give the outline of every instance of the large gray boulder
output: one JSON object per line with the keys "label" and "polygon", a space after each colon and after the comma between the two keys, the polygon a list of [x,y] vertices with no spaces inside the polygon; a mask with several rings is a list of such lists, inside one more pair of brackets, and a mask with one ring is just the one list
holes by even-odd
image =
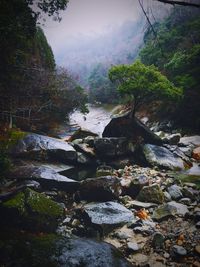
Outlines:
{"label": "large gray boulder", "polygon": [[82,181],[80,187],[79,192],[81,200],[82,199],[90,201],[107,201],[117,199],[121,193],[121,188],[120,179],[119,179],[114,176],[101,176],[103,177],[94,178],[90,178]]}
{"label": "large gray boulder", "polygon": [[57,188],[58,189],[69,192],[77,190],[79,187],[79,182],[76,181],[68,178],[62,175],[61,175],[51,168],[44,166],[31,166],[25,165],[27,166],[18,166],[13,169],[8,175],[8,177],[12,179],[23,180],[33,180],[38,182],[42,185],[41,186],[47,189]]}
{"label": "large gray boulder", "polygon": [[111,138],[95,138],[94,143],[95,153],[96,151],[97,156],[105,158],[106,157],[115,157],[124,156],[130,153],[131,151],[131,147],[129,147],[129,143],[127,139],[122,137],[117,138],[113,137]]}
{"label": "large gray boulder", "polygon": [[50,160],[59,161],[64,163],[71,162],[76,162],[77,158],[77,153],[73,147],[69,144],[65,142],[58,139],[32,133],[28,133],[23,139],[19,140],[17,144],[11,149],[10,153],[16,157],[22,157],[28,159],[42,160],[45,161]]}
{"label": "large gray boulder", "polygon": [[136,265],[133,265],[126,260],[114,246],[104,242],[98,242],[93,240],[80,238],[68,238],[50,235],[41,235],[36,237],[32,235],[23,235],[22,233],[19,239],[11,236],[4,241],[5,245],[1,247],[1,264],[4,266],[18,266],[22,267],[33,266],[38,266],[75,267],[133,267]]}
{"label": "large gray boulder", "polygon": [[150,144],[145,144],[142,149],[142,155],[144,162],[150,166],[156,166],[160,168],[168,169],[173,170],[181,170],[185,168],[183,160],[178,157],[175,155],[168,149],[164,147],[159,146]]}
{"label": "large gray boulder", "polygon": [[115,202],[108,202],[96,203],[92,203],[86,204],[83,208],[89,219],[92,224],[104,227],[107,226],[113,228],[123,225],[130,222],[134,219],[132,212],[120,204]]}
{"label": "large gray boulder", "polygon": [[145,142],[143,143],[148,143],[160,145],[163,143],[162,139],[155,134],[144,124],[135,117],[133,118],[130,117],[130,112],[127,113],[122,115],[115,116],[109,123],[105,128],[103,133],[103,137],[125,137],[132,140],[136,142],[141,141],[141,139]]}

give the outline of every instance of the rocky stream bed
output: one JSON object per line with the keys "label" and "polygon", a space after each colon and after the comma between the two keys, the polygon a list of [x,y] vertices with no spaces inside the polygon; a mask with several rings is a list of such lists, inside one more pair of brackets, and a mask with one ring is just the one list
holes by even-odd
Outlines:
{"label": "rocky stream bed", "polygon": [[[9,267],[45,266],[52,267],[111,267],[144,266],[157,267],[168,266],[179,267],[189,266],[200,267],[200,193],[198,184],[200,175],[199,171],[200,157],[200,136],[181,137],[180,134],[167,135],[162,139],[149,130],[146,126],[136,121],[131,123],[126,116],[119,116],[110,122],[104,131],[103,137],[99,137],[87,131],[80,130],[66,140],[58,139],[33,133],[28,133],[9,151],[12,159],[12,167],[1,184],[0,199],[0,267]],[[96,174],[81,181],[72,179],[67,173],[72,170],[80,167],[85,170],[92,168],[96,170]],[[196,173],[191,177],[188,170],[195,167]]]}

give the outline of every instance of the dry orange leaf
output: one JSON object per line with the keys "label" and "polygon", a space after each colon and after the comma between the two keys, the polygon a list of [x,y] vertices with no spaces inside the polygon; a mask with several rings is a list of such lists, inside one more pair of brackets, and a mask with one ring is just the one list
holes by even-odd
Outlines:
{"label": "dry orange leaf", "polygon": [[144,209],[140,209],[140,210],[135,212],[135,215],[139,217],[140,219],[145,220],[149,218],[148,211],[147,211]]}

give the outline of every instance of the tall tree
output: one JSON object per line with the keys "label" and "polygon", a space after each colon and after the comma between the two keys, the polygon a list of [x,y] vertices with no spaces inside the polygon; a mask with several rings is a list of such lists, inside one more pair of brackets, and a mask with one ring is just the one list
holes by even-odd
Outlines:
{"label": "tall tree", "polygon": [[141,107],[146,104],[156,100],[156,99],[167,100],[176,100],[181,97],[182,93],[181,89],[176,87],[163,75],[153,66],[146,66],[138,60],[131,65],[120,65],[112,67],[109,72],[109,77],[111,81],[117,84],[117,88],[119,92],[123,95],[129,95],[132,102],[132,116],[134,116],[136,111]]}

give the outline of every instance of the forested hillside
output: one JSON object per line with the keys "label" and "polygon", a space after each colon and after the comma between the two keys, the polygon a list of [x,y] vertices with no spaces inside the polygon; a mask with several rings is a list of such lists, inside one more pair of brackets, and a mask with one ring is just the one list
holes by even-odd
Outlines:
{"label": "forested hillside", "polygon": [[[14,124],[23,128],[28,129],[36,125],[43,128],[45,120],[49,124],[49,118],[61,119],[65,118],[66,114],[70,111],[84,103],[85,97],[83,91],[65,69],[56,70],[54,56],[42,29],[38,25],[37,20],[40,15],[39,11],[35,12],[34,9],[38,2],[38,10],[50,14],[59,20],[58,10],[66,7],[67,0],[59,3],[53,1],[49,3],[38,1],[35,2],[22,0],[18,1],[12,0],[0,2],[0,95],[0,122],[10,124],[10,128]],[[31,4],[34,4],[33,8]]]}
{"label": "forested hillside", "polygon": [[151,28],[148,29],[144,37],[145,46],[140,52],[140,57],[143,63],[149,65],[153,64],[158,67],[160,71],[164,74],[177,86],[183,88],[183,94],[182,99],[178,105],[179,106],[171,106],[168,110],[168,114],[165,113],[164,116],[171,115],[179,125],[197,130],[200,129],[200,105],[199,107],[200,99],[200,92],[199,88],[200,80],[200,23],[199,10],[194,8],[185,8],[175,7],[170,16],[161,23],[155,23],[153,26],[156,33],[156,38]]}

